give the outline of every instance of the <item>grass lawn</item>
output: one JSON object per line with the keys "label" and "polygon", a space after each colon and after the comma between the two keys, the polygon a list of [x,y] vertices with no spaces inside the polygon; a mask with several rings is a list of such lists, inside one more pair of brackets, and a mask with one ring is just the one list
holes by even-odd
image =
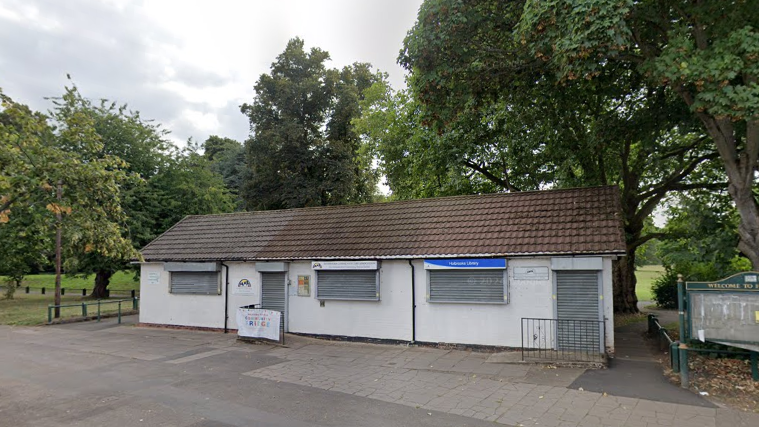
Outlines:
{"label": "grass lawn", "polygon": [[[130,271],[119,271],[112,277],[108,288],[112,291],[122,291],[139,290],[139,281],[134,281],[134,273]],[[45,287],[49,293],[55,286],[55,274],[37,274],[26,276],[22,283],[22,287],[17,291],[17,295],[24,292],[22,288],[28,286],[31,288],[40,288]],[[62,288],[74,290],[86,289],[91,290],[94,286],[94,274],[86,278],[68,277],[64,275],[62,278]],[[5,277],[0,276],[0,280],[3,286],[5,285]]]}
{"label": "grass lawn", "polygon": [[663,266],[657,265],[646,265],[648,266],[639,267],[636,271],[637,284],[636,287],[636,294],[639,301],[652,301],[652,296],[651,287],[655,279],[662,275],[664,272]]}
{"label": "grass lawn", "polygon": [[[17,292],[13,300],[0,299],[0,324],[15,325],[35,325],[47,323],[47,308],[49,304],[53,304],[54,295],[25,294]],[[61,308],[61,318],[76,317],[81,317],[81,306],[76,307]],[[96,302],[94,300],[79,296],[69,296],[67,295],[62,297],[62,304],[74,304],[84,302]],[[101,313],[115,313],[118,309],[118,304],[112,303],[101,305]],[[88,315],[97,315],[97,305],[88,305]],[[122,302],[122,313],[131,310],[132,306],[131,302]],[[118,297],[111,300],[116,301]]]}

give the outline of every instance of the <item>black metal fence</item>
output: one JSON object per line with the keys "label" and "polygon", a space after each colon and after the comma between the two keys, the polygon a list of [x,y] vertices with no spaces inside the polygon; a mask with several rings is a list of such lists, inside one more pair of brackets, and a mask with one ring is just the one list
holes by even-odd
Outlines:
{"label": "black metal fence", "polygon": [[605,357],[605,326],[603,321],[593,320],[522,318],[522,361],[554,361],[581,362],[603,362]]}

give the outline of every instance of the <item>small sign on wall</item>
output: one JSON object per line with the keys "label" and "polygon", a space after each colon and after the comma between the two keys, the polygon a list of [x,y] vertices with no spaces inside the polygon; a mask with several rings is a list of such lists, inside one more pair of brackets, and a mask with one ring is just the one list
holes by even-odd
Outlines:
{"label": "small sign on wall", "polygon": [[514,267],[513,272],[513,276],[514,280],[521,280],[544,281],[549,279],[549,271],[548,267]]}
{"label": "small sign on wall", "polygon": [[158,285],[160,281],[160,272],[149,272],[147,276],[147,284],[150,285]]}
{"label": "small sign on wall", "polygon": [[377,261],[315,261],[311,263],[312,270],[375,270],[379,267]]}
{"label": "small sign on wall", "polygon": [[298,296],[309,297],[310,295],[310,281],[311,275],[297,275],[297,281],[298,287],[297,285]]}
{"label": "small sign on wall", "polygon": [[232,293],[236,295],[252,295],[255,293],[252,284],[249,279],[242,278],[234,287]]}

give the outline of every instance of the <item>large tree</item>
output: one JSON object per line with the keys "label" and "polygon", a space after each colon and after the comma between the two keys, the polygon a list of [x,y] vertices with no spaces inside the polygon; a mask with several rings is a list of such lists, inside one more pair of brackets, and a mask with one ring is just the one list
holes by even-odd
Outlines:
{"label": "large tree", "polygon": [[[122,169],[132,177],[120,185],[122,208],[124,212],[124,221],[119,224],[121,235],[130,242],[135,249],[140,248],[159,233],[151,223],[151,217],[156,215],[157,206],[145,203],[145,197],[149,196],[148,181],[168,166],[170,145],[165,139],[166,132],[157,125],[142,118],[138,112],[129,110],[126,105],[121,105],[105,100],[95,104],[77,91],[72,94],[76,97],[76,103],[70,107],[78,113],[89,117],[100,143],[99,149],[85,153],[90,159],[116,158],[123,162]],[[127,268],[135,254],[126,252],[113,255],[109,255],[85,250],[86,248],[67,245],[67,253],[74,262],[69,262],[67,273],[85,276],[94,275],[94,284],[91,296],[95,298],[102,298],[106,296],[110,279],[116,272]],[[53,100],[60,105],[62,99]]]}
{"label": "large tree", "polygon": [[519,39],[536,59],[545,62],[563,80],[593,79],[603,75],[611,67],[626,66],[645,76],[648,86],[674,93],[700,123],[718,151],[728,182],[728,190],[740,215],[738,248],[751,262],[754,269],[759,269],[759,205],[755,191],[759,157],[759,17],[756,0],[680,0],[646,1],[623,0],[531,1],[526,2],[520,25]]}
{"label": "large tree", "polygon": [[420,123],[434,127],[443,145],[431,155],[448,157],[449,164],[462,164],[505,191],[555,186],[619,185],[622,192],[623,217],[627,241],[627,256],[616,265],[614,308],[619,311],[637,311],[634,269],[636,248],[658,235],[644,233],[644,223],[668,192],[714,186],[713,180],[707,179],[704,165],[716,155],[705,136],[683,105],[667,90],[650,84],[637,69],[623,64],[608,68],[593,80],[572,81],[570,85],[554,75],[544,60],[535,57],[514,35],[524,11],[524,2],[432,0],[423,3],[417,22],[407,37],[400,61],[412,73],[410,81],[414,95],[421,105]]}
{"label": "large tree", "polygon": [[[125,219],[120,225],[120,233],[136,249],[141,248],[186,215],[231,212],[233,208],[233,196],[225,189],[220,175],[213,172],[210,162],[197,153],[197,148],[190,140],[186,149],[179,149],[167,140],[168,131],[152,121],[142,118],[139,112],[130,110],[127,106],[105,100],[95,103],[75,92],[77,113],[90,117],[101,145],[100,149],[87,154],[93,159],[116,158],[123,162],[122,169],[133,178],[121,184],[121,198]],[[68,273],[85,276],[94,275],[92,297],[101,298],[106,296],[111,277],[118,271],[127,269],[135,254],[105,254],[89,251],[85,248],[68,245]]]}
{"label": "large tree", "polygon": [[[56,232],[56,281],[55,303],[60,305],[60,279],[63,268],[76,268],[82,254],[98,254],[105,257],[130,258],[136,254],[129,240],[122,235],[121,229],[126,219],[121,205],[121,187],[130,180],[120,158],[102,153],[103,145],[95,129],[93,120],[82,107],[81,99],[75,87],[70,87],[56,103],[48,118],[14,102],[9,97],[3,97],[3,121],[0,125],[0,158],[2,162],[2,174],[0,178],[0,189],[3,198],[2,215],[11,224],[15,215],[24,215],[30,224],[29,232],[37,232],[40,228]],[[64,241],[66,250],[63,254]]]}
{"label": "large tree", "polygon": [[368,65],[357,63],[339,70],[326,68],[329,53],[315,47],[306,53],[303,40],[297,38],[291,40],[272,65],[271,72],[260,77],[255,87],[256,97],[252,104],[244,104],[241,110],[250,120],[252,137],[245,143],[250,170],[243,188],[243,197],[249,209],[269,209],[342,204],[370,201],[374,191],[376,178],[371,172],[371,159],[360,148],[360,141],[350,121],[358,115],[358,103],[364,91],[376,80]]}

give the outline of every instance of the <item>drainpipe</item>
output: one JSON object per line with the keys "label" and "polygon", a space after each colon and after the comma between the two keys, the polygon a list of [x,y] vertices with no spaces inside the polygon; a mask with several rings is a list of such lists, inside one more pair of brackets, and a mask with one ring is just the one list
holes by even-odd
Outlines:
{"label": "drainpipe", "polygon": [[221,262],[219,263],[225,268],[226,272],[224,295],[225,306],[224,311],[225,316],[224,325],[224,334],[228,333],[228,302],[229,280],[229,266]]}
{"label": "drainpipe", "polygon": [[416,307],[415,292],[415,268],[413,264],[411,259],[409,259],[408,262],[411,269],[411,279],[412,301],[412,336],[411,343],[415,343],[416,327],[416,320],[415,311]]}

